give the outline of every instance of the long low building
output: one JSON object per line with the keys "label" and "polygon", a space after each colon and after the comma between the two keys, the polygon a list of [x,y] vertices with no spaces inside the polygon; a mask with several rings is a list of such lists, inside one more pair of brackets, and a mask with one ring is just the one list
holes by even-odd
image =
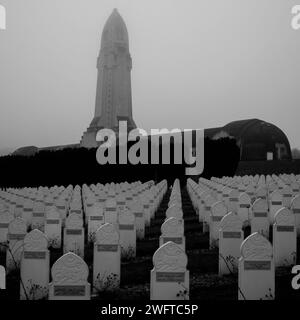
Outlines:
{"label": "long low building", "polygon": [[[281,129],[270,123],[257,119],[250,119],[248,120],[233,121],[223,127],[205,129],[204,131],[205,137],[215,140],[224,137],[231,137],[235,139],[240,149],[240,160],[244,161],[283,160],[291,160],[292,158],[291,150],[289,140]],[[19,149],[14,152],[14,155],[31,155],[41,150],[61,150],[67,148],[76,148],[81,147],[80,144],[71,144],[73,145],[58,146],[42,148],[32,147],[24,147]]]}

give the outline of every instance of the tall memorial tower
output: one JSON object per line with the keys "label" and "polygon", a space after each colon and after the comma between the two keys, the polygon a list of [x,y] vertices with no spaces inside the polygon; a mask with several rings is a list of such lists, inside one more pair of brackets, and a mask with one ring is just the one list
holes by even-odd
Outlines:
{"label": "tall memorial tower", "polygon": [[127,127],[129,131],[137,127],[132,116],[131,74],[132,62],[129,50],[129,41],[127,29],[124,21],[117,10],[115,8],[107,21],[102,32],[101,45],[100,53],[98,57],[97,64],[98,74],[94,117],[87,130],[83,135],[80,144],[84,147],[97,147],[96,136],[98,131],[103,128],[111,129],[118,133],[118,125],[119,121],[127,121]]}

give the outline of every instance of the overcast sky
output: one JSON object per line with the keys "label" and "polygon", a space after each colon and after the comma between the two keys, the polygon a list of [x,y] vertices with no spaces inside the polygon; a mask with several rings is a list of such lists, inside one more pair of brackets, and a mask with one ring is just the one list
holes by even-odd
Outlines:
{"label": "overcast sky", "polygon": [[41,0],[0,0],[7,10],[7,31],[0,31],[0,148],[15,148],[28,145],[45,146],[78,143],[93,117],[97,75],[96,62],[99,51],[102,29],[113,8],[117,7],[125,21],[129,32],[130,50],[133,61],[132,78],[133,116],[137,125],[147,130],[151,128],[204,128],[220,126],[234,120],[250,118],[259,118],[273,123],[278,126],[287,134],[292,147],[300,147],[300,90],[299,86],[300,68],[300,30],[296,31],[291,28],[291,8],[298,0]]}

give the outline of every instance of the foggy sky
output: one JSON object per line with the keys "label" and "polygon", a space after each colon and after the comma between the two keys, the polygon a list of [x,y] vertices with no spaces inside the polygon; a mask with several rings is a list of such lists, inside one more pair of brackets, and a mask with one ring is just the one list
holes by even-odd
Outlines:
{"label": "foggy sky", "polygon": [[0,31],[0,148],[14,148],[31,145],[39,147],[78,143],[93,117],[95,101],[97,72],[96,62],[99,51],[102,29],[114,7],[118,8],[128,28],[131,54],[133,60],[132,79],[133,116],[137,126],[149,130],[153,128],[205,128],[222,126],[231,121],[250,118],[258,118],[276,124],[287,134],[292,147],[300,147],[300,113],[299,109],[300,95],[299,81],[300,71],[300,31],[293,30],[290,25],[292,6],[297,4],[297,0],[75,0],[0,0],[7,10],[7,31]]}

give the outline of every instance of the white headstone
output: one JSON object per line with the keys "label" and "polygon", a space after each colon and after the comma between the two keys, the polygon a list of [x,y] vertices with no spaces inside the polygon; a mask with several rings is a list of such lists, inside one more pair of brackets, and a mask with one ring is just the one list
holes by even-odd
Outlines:
{"label": "white headstone", "polygon": [[7,244],[8,238],[7,240],[8,229],[9,223],[14,220],[14,217],[7,211],[3,211],[5,212],[0,212],[0,252],[2,251],[6,251],[6,247],[4,246]]}
{"label": "white headstone", "polygon": [[32,217],[32,229],[38,229],[44,232],[45,216],[45,207],[43,202],[42,202],[39,201],[34,203]]}
{"label": "white headstone", "polygon": [[189,299],[189,272],[186,268],[187,264],[187,256],[180,246],[177,245],[173,242],[167,242],[158,249],[156,251],[153,256],[153,261],[154,267],[151,271],[150,290],[150,300],[185,300]]}
{"label": "white headstone", "polygon": [[131,212],[135,215],[135,219],[136,229],[137,239],[144,239],[145,235],[145,224],[144,209],[142,204],[138,201],[132,201],[130,204],[129,208]]}
{"label": "white headstone", "polygon": [[293,191],[291,187],[287,186],[286,186],[282,189],[281,194],[282,192],[282,203],[283,207],[290,208],[292,198],[293,194]]}
{"label": "white headstone", "polygon": [[243,226],[245,226],[249,224],[249,219],[251,203],[251,199],[247,193],[243,193],[239,196],[238,215],[243,222]]}
{"label": "white headstone", "polygon": [[209,231],[210,249],[215,248],[219,246],[218,241],[219,243],[219,235],[220,223],[222,219],[227,213],[227,208],[223,202],[219,201],[214,204],[211,208],[210,223]]}
{"label": "white headstone", "polygon": [[108,198],[105,202],[104,221],[106,223],[110,223],[115,225],[115,228],[117,225],[118,218],[117,205],[116,200],[113,198]]}
{"label": "white headstone", "polygon": [[135,217],[130,211],[125,209],[120,215],[119,213],[119,230],[120,240],[121,252],[122,258],[129,259],[134,258],[136,255],[136,236]]}
{"label": "white headstone", "polygon": [[297,230],[297,236],[300,236],[300,195],[298,195],[294,197],[291,202],[291,209],[293,213],[295,216],[295,222]]}
{"label": "white headstone", "polygon": [[21,255],[23,250],[23,241],[25,236],[27,232],[27,228],[26,221],[19,217],[10,222],[10,223],[8,227],[8,235],[9,247],[7,251],[6,258],[6,264],[7,274],[11,271],[19,268],[21,259]]}
{"label": "white headstone", "polygon": [[95,237],[94,250],[93,279],[93,285],[96,290],[109,290],[113,289],[118,288],[120,283],[121,267],[121,251],[119,241],[119,233],[115,228],[113,224],[106,223],[97,230]]}
{"label": "white headstone", "polygon": [[88,240],[89,242],[93,242],[95,237],[95,234],[99,227],[103,224],[104,224],[104,213],[102,205],[99,203],[95,203],[91,208],[89,211],[88,222]]}
{"label": "white headstone", "polygon": [[49,300],[90,300],[90,285],[87,281],[89,270],[87,265],[82,258],[71,252],[65,254],[56,261],[52,267],[51,272],[52,278],[52,282],[49,286]]}
{"label": "white headstone", "polygon": [[266,200],[260,198],[256,200],[255,201],[252,206],[251,219],[250,217],[251,227],[251,232],[254,233],[254,232],[258,232],[267,238],[269,237],[269,225],[270,225],[269,221],[268,208],[268,204]]}
{"label": "white headstone", "polygon": [[179,219],[183,219],[183,212],[181,206],[179,206],[179,205],[175,203],[168,207],[167,211],[166,212],[166,217],[167,219],[171,217],[174,217]]}
{"label": "white headstone", "polygon": [[234,189],[230,191],[229,196],[228,211],[231,212],[237,213],[238,212],[238,208],[239,194],[238,190]]}
{"label": "white headstone", "polygon": [[216,201],[211,195],[208,195],[204,200],[203,225],[203,233],[205,233],[209,232],[210,224],[210,222],[211,208]]}
{"label": "white headstone", "polygon": [[295,223],[295,217],[293,213],[287,208],[282,208],[276,213],[275,218],[275,222],[273,226],[273,245],[274,255],[275,267],[286,266],[290,266],[296,264],[297,250],[297,239]]}
{"label": "white headstone", "polygon": [[57,207],[53,207],[48,210],[48,211],[46,215],[45,228],[45,235],[46,235],[49,242],[49,246],[56,249],[61,248],[62,234],[62,221],[61,216],[59,212],[56,208]]}
{"label": "white headstone", "polygon": [[24,239],[24,245],[21,262],[20,271],[21,275],[20,292],[20,300],[37,300],[45,298],[48,296],[49,275],[50,269],[50,264],[48,246],[48,241],[46,237],[42,232],[36,229],[26,235]]}
{"label": "white headstone", "polygon": [[278,191],[280,190],[274,190],[270,196],[270,208],[269,215],[270,223],[274,224],[274,218],[277,211],[283,207],[283,200],[282,194]]}
{"label": "white headstone", "polygon": [[256,232],[247,237],[243,242],[241,246],[241,256],[239,260],[239,270],[238,281],[239,291],[238,296],[239,300],[271,300],[275,299],[275,271],[273,257],[273,250],[269,241],[262,235]]}
{"label": "white headstone", "polygon": [[80,215],[76,213],[71,213],[66,219],[66,225],[64,231],[64,253],[71,252],[72,252],[81,257],[84,258],[84,236],[83,221]]}
{"label": "white headstone", "polygon": [[164,222],[161,227],[161,235],[159,241],[159,245],[161,246],[166,243],[170,241],[174,242],[175,243],[179,246],[185,251],[185,243],[184,230],[183,221],[184,220],[173,217],[171,217],[164,221]]}
{"label": "white headstone", "polygon": [[240,247],[242,242],[244,238],[242,228],[242,222],[240,218],[235,213],[231,212],[223,217],[220,223],[219,236],[219,276],[238,272],[238,260],[240,256]]}
{"label": "white headstone", "polygon": [[32,224],[32,220],[33,208],[34,203],[31,199],[27,199],[24,203],[22,215],[22,217],[26,222],[28,227],[29,226]]}

